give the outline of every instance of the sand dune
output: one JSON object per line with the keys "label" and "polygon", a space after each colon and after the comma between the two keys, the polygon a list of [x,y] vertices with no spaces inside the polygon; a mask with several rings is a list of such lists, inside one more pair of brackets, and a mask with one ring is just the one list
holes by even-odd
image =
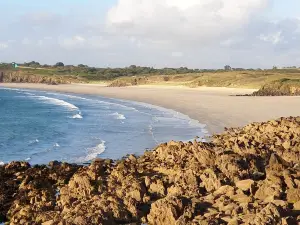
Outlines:
{"label": "sand dune", "polygon": [[19,88],[24,88],[64,92],[72,93],[100,95],[106,97],[117,98],[143,102],[175,110],[198,120],[202,123],[207,124],[207,128],[210,133],[214,133],[223,131],[224,127],[232,127],[243,126],[251,122],[260,122],[281,117],[296,116],[300,116],[300,97],[237,97],[232,95],[252,93],[255,90],[245,89],[215,88],[200,88],[194,89],[182,87],[158,86],[147,86],[116,88],[109,88],[102,85],[90,84],[82,84],[60,85],[55,86],[39,84],[16,84],[9,83],[0,85],[4,87]]}

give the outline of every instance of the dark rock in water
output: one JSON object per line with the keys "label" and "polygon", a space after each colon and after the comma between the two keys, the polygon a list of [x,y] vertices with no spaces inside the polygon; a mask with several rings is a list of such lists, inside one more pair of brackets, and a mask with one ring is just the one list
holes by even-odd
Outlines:
{"label": "dark rock in water", "polygon": [[6,222],[13,225],[32,224],[54,225],[75,224],[146,224],[153,225],[166,224],[170,225],[217,224],[282,224],[298,224],[300,219],[300,117],[289,117],[262,123],[254,123],[242,128],[229,128],[222,134],[213,136],[211,143],[204,143],[195,141],[186,143],[172,141],[161,145],[139,157],[131,155],[119,161],[96,159],[87,166],[56,162],[50,162],[48,166],[41,165],[32,167],[27,162],[14,162],[0,167],[0,222]]}

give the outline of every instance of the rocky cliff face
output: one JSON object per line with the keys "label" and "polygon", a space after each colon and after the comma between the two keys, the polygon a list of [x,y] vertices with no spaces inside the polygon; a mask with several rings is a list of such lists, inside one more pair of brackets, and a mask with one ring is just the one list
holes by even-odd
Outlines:
{"label": "rocky cliff face", "polygon": [[[5,71],[7,72],[3,72],[3,77],[0,73],[0,82],[13,83],[41,83],[54,85],[61,84],[76,83],[81,82],[83,81],[74,76],[68,76],[46,75],[31,74],[27,74],[21,71]],[[1,82],[1,77],[2,77],[2,81]]]}
{"label": "rocky cliff face", "polygon": [[84,225],[99,224],[136,224],[165,225],[228,224],[232,225],[245,224],[253,225],[274,224],[296,224],[300,222],[300,117],[294,118],[284,118],[264,123],[254,123],[239,129],[227,129],[223,134],[214,136],[211,143],[204,143],[195,141],[186,143],[173,141],[160,145],[155,149],[139,157],[131,155],[119,161],[97,159],[89,166],[81,166],[55,162],[51,162],[48,166],[37,166],[31,167],[28,163],[14,162],[0,167],[0,222],[5,221],[9,224],[41,224],[45,225],[64,224]]}

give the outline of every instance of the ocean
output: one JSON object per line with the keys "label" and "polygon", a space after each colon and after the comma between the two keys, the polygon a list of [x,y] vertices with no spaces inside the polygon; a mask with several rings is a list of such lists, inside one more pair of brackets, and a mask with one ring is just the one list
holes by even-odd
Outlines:
{"label": "ocean", "polygon": [[9,89],[0,87],[0,164],[16,161],[27,161],[32,164],[44,164],[54,160],[72,163],[87,163],[98,157],[103,158],[119,159],[129,154],[139,155],[161,143],[167,142],[171,140],[182,141],[192,140],[195,136],[204,137],[207,133],[205,125],[177,112],[148,104],[90,95],[67,94],[23,89]]}

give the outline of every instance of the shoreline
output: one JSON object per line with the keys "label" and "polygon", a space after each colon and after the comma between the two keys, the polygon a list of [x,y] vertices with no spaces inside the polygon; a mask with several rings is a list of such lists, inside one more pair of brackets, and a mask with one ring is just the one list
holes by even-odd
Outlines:
{"label": "shoreline", "polygon": [[172,110],[179,112],[188,116],[192,119],[197,120],[202,124],[206,124],[206,128],[210,134],[219,133],[223,131],[225,127],[240,127],[253,122],[260,122],[283,117],[294,116],[298,116],[300,111],[300,97],[255,97],[233,96],[230,95],[248,94],[252,93],[255,89],[241,89],[210,87],[202,87],[193,89],[179,86],[157,86],[153,85],[129,87],[106,87],[96,84],[79,84],[53,85],[22,83],[1,83],[0,87],[9,88],[30,89],[68,93],[80,94],[99,95],[105,97],[146,103]]}
{"label": "shoreline", "polygon": [[298,147],[300,143],[300,117],[290,117],[267,122],[250,124],[243,128],[226,131],[222,134],[214,136],[209,143],[199,142],[189,142],[185,143],[172,141],[162,144],[140,156],[129,155],[121,160],[114,160],[96,159],[89,165],[82,165],[63,163],[54,160],[47,165],[32,166],[26,162],[12,162],[0,167],[1,180],[0,184],[2,208],[0,206],[0,223],[11,224],[41,224],[45,225],[64,224],[113,224],[147,224],[151,225],[202,224],[295,224],[300,221],[300,187],[299,176],[300,151]]}

